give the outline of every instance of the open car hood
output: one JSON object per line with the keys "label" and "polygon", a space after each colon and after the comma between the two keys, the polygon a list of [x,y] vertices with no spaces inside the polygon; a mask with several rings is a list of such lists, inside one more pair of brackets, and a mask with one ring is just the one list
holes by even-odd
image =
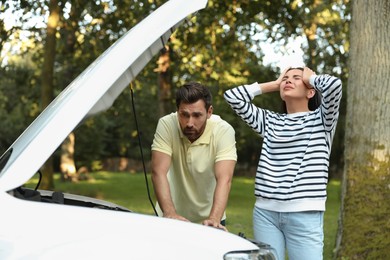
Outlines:
{"label": "open car hood", "polygon": [[0,191],[8,191],[22,185],[33,176],[63,141],[86,116],[96,114],[109,108],[124,89],[136,76],[159,50],[163,48],[165,43],[174,31],[187,17],[206,6],[208,0],[169,0],[130,30],[110,47],[87,68],[54,99],[50,104],[30,125],[0,158]]}

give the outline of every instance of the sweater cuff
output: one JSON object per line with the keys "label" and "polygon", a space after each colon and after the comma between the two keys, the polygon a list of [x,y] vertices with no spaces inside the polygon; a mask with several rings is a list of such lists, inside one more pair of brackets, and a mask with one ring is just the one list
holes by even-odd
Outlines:
{"label": "sweater cuff", "polygon": [[249,85],[245,85],[245,87],[249,93],[253,95],[254,96],[256,96],[262,94],[262,92],[260,86],[256,81],[255,83],[253,83]]}

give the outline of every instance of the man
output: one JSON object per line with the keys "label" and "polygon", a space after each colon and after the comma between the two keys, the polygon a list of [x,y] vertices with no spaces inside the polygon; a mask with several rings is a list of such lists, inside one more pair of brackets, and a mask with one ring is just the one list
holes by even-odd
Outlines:
{"label": "man", "polygon": [[235,133],[232,127],[218,116],[212,115],[213,109],[211,102],[212,97],[209,89],[199,83],[191,82],[179,88],[176,94],[176,100],[177,112],[162,117],[158,123],[152,146],[152,179],[158,203],[157,210],[165,217],[198,223],[226,230],[224,225],[226,216],[225,211],[237,157],[235,143]]}

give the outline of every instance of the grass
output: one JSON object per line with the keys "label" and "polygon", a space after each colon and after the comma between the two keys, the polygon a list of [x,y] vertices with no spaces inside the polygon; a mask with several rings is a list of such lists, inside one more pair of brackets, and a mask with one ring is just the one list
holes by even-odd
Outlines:
{"label": "grass", "polygon": [[[120,173],[98,172],[91,175],[94,179],[86,181],[81,181],[77,183],[61,182],[59,175],[55,175],[55,190],[87,196],[109,201],[118,204],[136,212],[151,215],[155,215],[148,197],[144,174],[138,174]],[[239,232],[244,233],[246,237],[253,238],[252,223],[252,211],[255,200],[253,193],[254,182],[254,178],[239,177],[235,177],[233,181],[227,209],[227,227],[231,233],[238,234]],[[340,181],[332,180],[328,186],[328,193],[327,208],[324,219],[324,260],[331,260],[336,237],[338,215],[340,204]],[[37,182],[37,176],[36,176],[28,182],[26,186],[31,187],[35,186]],[[155,201],[150,176],[148,176],[150,192],[154,203]]]}

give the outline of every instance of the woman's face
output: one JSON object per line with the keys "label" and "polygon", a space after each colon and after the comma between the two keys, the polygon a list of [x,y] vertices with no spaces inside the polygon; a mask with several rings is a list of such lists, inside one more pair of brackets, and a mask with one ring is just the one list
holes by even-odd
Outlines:
{"label": "woman's face", "polygon": [[303,80],[303,71],[299,69],[292,69],[288,71],[287,71],[283,78],[281,83],[280,86],[280,95],[283,101],[296,99],[298,100],[311,98],[311,94],[312,90],[308,88],[305,84]]}

